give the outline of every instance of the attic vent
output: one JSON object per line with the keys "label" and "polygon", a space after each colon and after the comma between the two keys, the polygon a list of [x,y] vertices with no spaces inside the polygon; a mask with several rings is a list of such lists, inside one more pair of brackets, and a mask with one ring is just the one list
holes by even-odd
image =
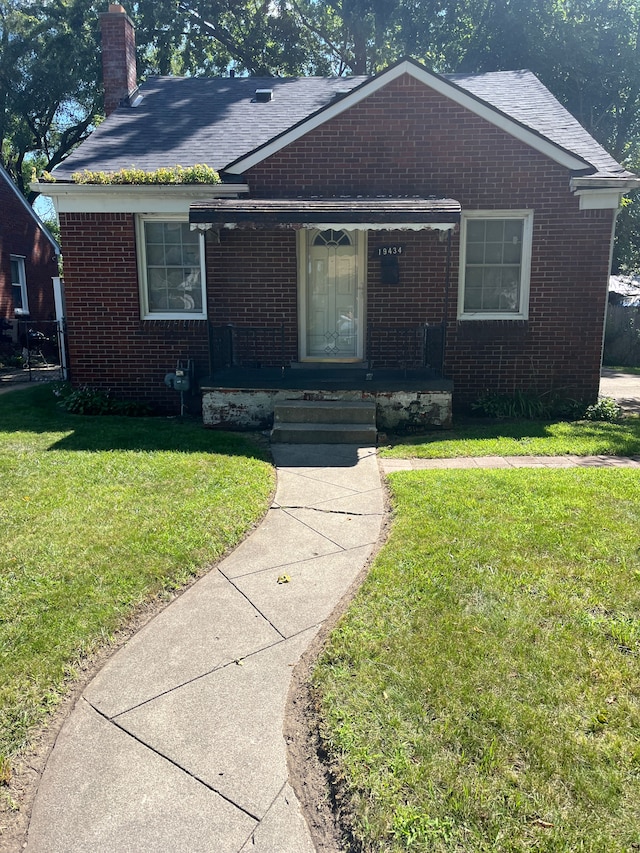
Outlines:
{"label": "attic vent", "polygon": [[265,103],[269,102],[273,100],[273,89],[256,89],[255,92],[255,101],[258,103]]}

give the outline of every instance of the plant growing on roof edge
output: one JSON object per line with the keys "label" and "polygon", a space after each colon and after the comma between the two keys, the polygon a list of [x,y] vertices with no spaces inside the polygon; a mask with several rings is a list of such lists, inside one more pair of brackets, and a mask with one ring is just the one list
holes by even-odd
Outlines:
{"label": "plant growing on roof edge", "polygon": [[[77,184],[116,185],[129,185],[152,184],[166,185],[175,184],[217,184],[221,182],[220,177],[217,171],[205,164],[196,164],[192,166],[185,167],[178,165],[171,167],[163,167],[153,171],[149,171],[133,166],[113,172],[84,170],[72,174],[72,180]],[[45,182],[55,182],[55,176],[44,172],[40,179]]]}

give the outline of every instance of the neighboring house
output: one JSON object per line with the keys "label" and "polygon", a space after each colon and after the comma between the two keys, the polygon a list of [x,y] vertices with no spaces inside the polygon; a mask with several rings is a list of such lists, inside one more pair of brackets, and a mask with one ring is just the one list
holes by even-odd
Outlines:
{"label": "neighboring house", "polygon": [[[121,6],[112,5],[101,20],[108,118],[55,172],[56,184],[38,186],[55,199],[62,229],[71,374],[74,382],[113,389],[126,396],[150,399],[175,412],[178,396],[162,380],[177,367],[192,366],[203,393],[206,424],[267,425],[276,399],[287,397],[376,400],[379,426],[450,424],[451,405],[465,407],[484,392],[535,391],[594,401],[598,392],[613,229],[620,197],[640,181],[613,160],[529,71],[440,76],[407,59],[370,78],[153,78],[137,91],[133,26]],[[83,169],[110,172],[133,166],[147,171],[203,163],[220,171],[220,185],[122,186],[77,183],[72,176]]]}
{"label": "neighboring house", "polygon": [[0,319],[13,323],[17,319],[45,321],[55,320],[54,292],[52,279],[58,275],[58,245],[26,200],[5,169],[0,164]]}

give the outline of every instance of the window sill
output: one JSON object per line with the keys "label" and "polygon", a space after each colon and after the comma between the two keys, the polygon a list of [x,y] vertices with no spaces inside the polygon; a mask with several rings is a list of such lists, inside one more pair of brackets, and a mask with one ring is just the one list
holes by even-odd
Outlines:
{"label": "window sill", "polygon": [[162,321],[191,321],[206,320],[208,316],[204,313],[185,313],[156,313],[143,315],[141,319],[145,322]]}
{"label": "window sill", "polygon": [[457,319],[462,322],[468,322],[489,321],[493,322],[498,321],[506,321],[510,322],[515,321],[523,322],[528,320],[528,314],[520,313],[468,313],[466,314],[460,314]]}

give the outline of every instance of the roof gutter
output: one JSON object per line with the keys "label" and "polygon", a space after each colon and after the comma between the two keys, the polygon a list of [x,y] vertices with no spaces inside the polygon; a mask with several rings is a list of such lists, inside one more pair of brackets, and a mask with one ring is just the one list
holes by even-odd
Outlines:
{"label": "roof gutter", "polygon": [[571,189],[575,191],[583,189],[591,189],[595,190],[606,189],[614,189],[622,193],[640,188],[640,177],[633,175],[618,178],[589,175],[591,176],[575,176],[571,178]]}

